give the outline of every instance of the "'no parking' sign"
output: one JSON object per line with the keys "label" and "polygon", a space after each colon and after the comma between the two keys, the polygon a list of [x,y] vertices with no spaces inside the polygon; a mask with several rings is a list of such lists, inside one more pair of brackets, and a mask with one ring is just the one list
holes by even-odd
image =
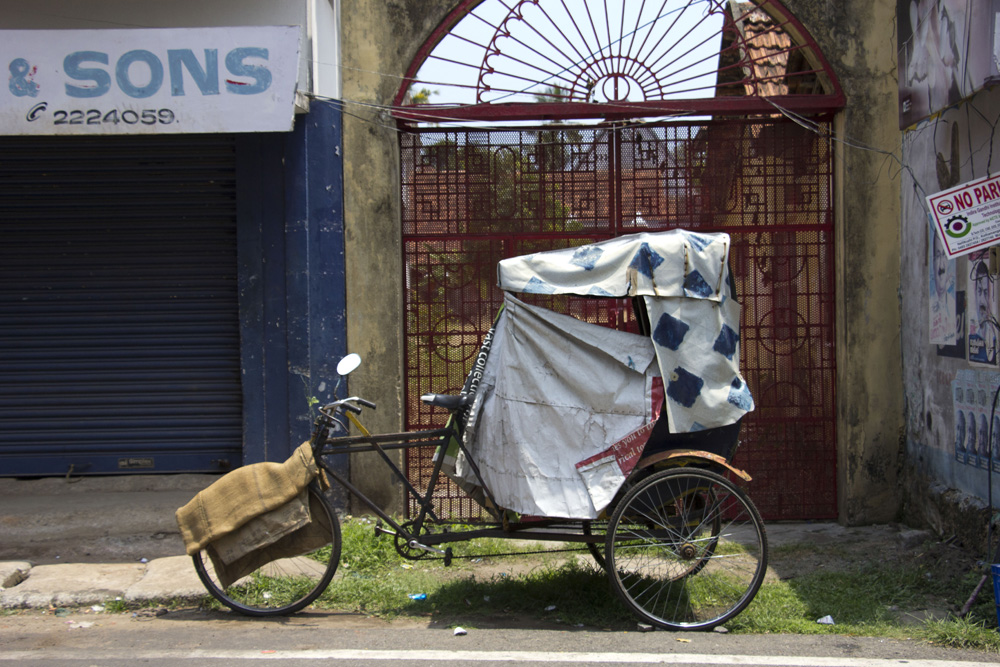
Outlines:
{"label": "'no parking' sign", "polygon": [[943,240],[948,258],[960,256],[997,244],[1000,240],[1000,173],[961,185],[926,197],[939,237]]}

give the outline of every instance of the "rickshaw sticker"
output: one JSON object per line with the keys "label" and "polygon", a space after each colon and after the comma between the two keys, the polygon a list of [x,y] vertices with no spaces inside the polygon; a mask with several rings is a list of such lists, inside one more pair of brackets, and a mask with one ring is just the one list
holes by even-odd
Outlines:
{"label": "rickshaw sticker", "polygon": [[704,279],[700,272],[694,270],[685,277],[684,288],[686,295],[693,295],[698,297],[705,298],[712,295],[714,291]]}
{"label": "rickshaw sticker", "polygon": [[628,475],[635,466],[639,459],[656,423],[654,420],[631,432],[611,445],[608,449],[575,464],[578,470],[597,464],[608,462],[609,458],[613,459],[622,474]]}
{"label": "rickshaw sticker", "polygon": [[654,343],[677,352],[691,326],[667,313],[663,313],[660,318],[652,335]]}
{"label": "rickshaw sticker", "polygon": [[570,261],[573,264],[581,267],[588,272],[595,267],[597,262],[603,254],[603,250],[594,246],[584,246],[574,253]]}
{"label": "rickshaw sticker", "polygon": [[738,347],[739,339],[739,334],[726,324],[723,324],[721,331],[713,346],[713,350],[721,354],[731,361]]}
{"label": "rickshaw sticker", "polygon": [[702,378],[680,367],[674,369],[669,385],[667,388],[667,395],[673,400],[683,406],[688,408],[692,407],[700,395],[704,382]]}

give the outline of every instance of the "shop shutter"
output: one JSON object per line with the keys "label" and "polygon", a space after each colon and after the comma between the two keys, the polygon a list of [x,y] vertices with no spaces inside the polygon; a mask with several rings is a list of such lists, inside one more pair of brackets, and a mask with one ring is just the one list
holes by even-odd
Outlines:
{"label": "shop shutter", "polygon": [[223,135],[185,135],[165,137],[0,137],[0,475],[64,475],[136,472],[216,471],[240,465],[242,433],[236,243],[235,138]]}

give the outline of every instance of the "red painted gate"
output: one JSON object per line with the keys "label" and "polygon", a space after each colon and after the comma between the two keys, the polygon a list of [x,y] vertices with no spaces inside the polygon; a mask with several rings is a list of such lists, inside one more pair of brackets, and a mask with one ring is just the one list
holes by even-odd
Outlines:
{"label": "red painted gate", "polygon": [[[766,519],[836,518],[834,309],[832,155],[826,119],[811,130],[781,117],[572,126],[551,124],[512,128],[417,129],[400,135],[406,307],[406,424],[411,430],[439,425],[442,415],[418,402],[422,392],[457,392],[503,297],[496,285],[496,262],[501,258],[550,248],[577,245],[633,232],[682,228],[730,233],[733,240],[732,267],[743,306],[741,366],[757,402],[757,410],[746,418],[735,464],[751,472],[753,498]],[[545,304],[584,319],[626,329],[632,326],[630,309],[624,301],[551,300]],[[441,490],[441,511],[453,517],[477,516],[479,509],[452,486]],[[428,453],[408,459],[409,476],[420,487],[431,466]]]}

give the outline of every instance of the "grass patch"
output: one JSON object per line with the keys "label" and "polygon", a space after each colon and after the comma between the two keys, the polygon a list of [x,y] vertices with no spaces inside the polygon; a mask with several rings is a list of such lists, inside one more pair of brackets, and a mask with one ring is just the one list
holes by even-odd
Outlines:
{"label": "grass patch", "polygon": [[[400,617],[427,618],[468,627],[505,625],[523,627],[557,624],[632,631],[637,621],[612,592],[606,574],[586,555],[539,553],[525,557],[497,558],[497,554],[530,549],[544,552],[546,545],[498,539],[483,539],[452,544],[456,556],[478,556],[473,561],[456,558],[452,567],[444,568],[440,560],[406,560],[396,553],[391,535],[376,536],[372,522],[362,519],[347,519],[343,525],[344,544],[339,575],[316,604],[321,607],[358,612],[390,619]],[[731,632],[761,634],[836,634],[919,639],[941,645],[1000,653],[1000,638],[990,586],[984,588],[970,614],[960,621],[952,616],[921,622],[906,613],[925,609],[954,610],[960,608],[979,580],[980,573],[925,568],[919,564],[880,562],[843,571],[812,570],[791,579],[766,582],[749,608],[725,625]],[[772,550],[772,562],[789,557],[823,558],[825,547],[793,545]],[[817,618],[832,615],[836,625],[817,624]],[[425,600],[412,600],[410,594],[425,594]]]}
{"label": "grass patch", "polygon": [[[493,598],[492,589],[478,589],[484,582],[476,581],[476,572],[493,565],[498,555],[515,551],[536,553],[535,558],[555,562],[557,557],[546,553],[543,545],[500,539],[483,538],[450,544],[454,558],[453,565],[445,570],[440,558],[432,554],[423,559],[413,560],[404,558],[396,552],[393,536],[375,533],[373,522],[367,519],[349,518],[342,523],[343,546],[338,576],[317,602],[316,606],[355,611],[388,618],[442,614],[467,614],[473,599]],[[493,613],[508,598],[504,595],[497,595],[495,604],[488,606],[487,613]],[[495,585],[515,579],[498,575],[492,576]],[[410,595],[426,595],[425,600],[413,600]],[[465,530],[466,526],[455,526],[451,530]]]}
{"label": "grass patch", "polygon": [[[788,581],[771,582],[763,586],[750,607],[726,625],[731,631],[746,633],[837,634],[872,636],[900,639],[915,638],[946,646],[1000,652],[1000,642],[992,596],[986,588],[967,617],[959,619],[950,613],[947,617],[920,621],[911,612],[932,608],[958,609],[973,589],[979,577],[973,573],[946,578],[930,577],[925,569],[917,565],[875,564],[842,572],[818,572]],[[823,625],[815,621],[827,614],[834,619],[835,625]]]}
{"label": "grass patch", "polygon": [[1000,637],[995,626],[991,627],[984,621],[978,621],[973,618],[967,617],[963,619],[952,618],[948,620],[928,621],[923,630],[922,637],[934,643],[956,648],[984,650],[1000,654]]}
{"label": "grass patch", "polygon": [[129,610],[129,605],[120,597],[107,600],[103,606],[103,611],[106,613],[123,613]]}

